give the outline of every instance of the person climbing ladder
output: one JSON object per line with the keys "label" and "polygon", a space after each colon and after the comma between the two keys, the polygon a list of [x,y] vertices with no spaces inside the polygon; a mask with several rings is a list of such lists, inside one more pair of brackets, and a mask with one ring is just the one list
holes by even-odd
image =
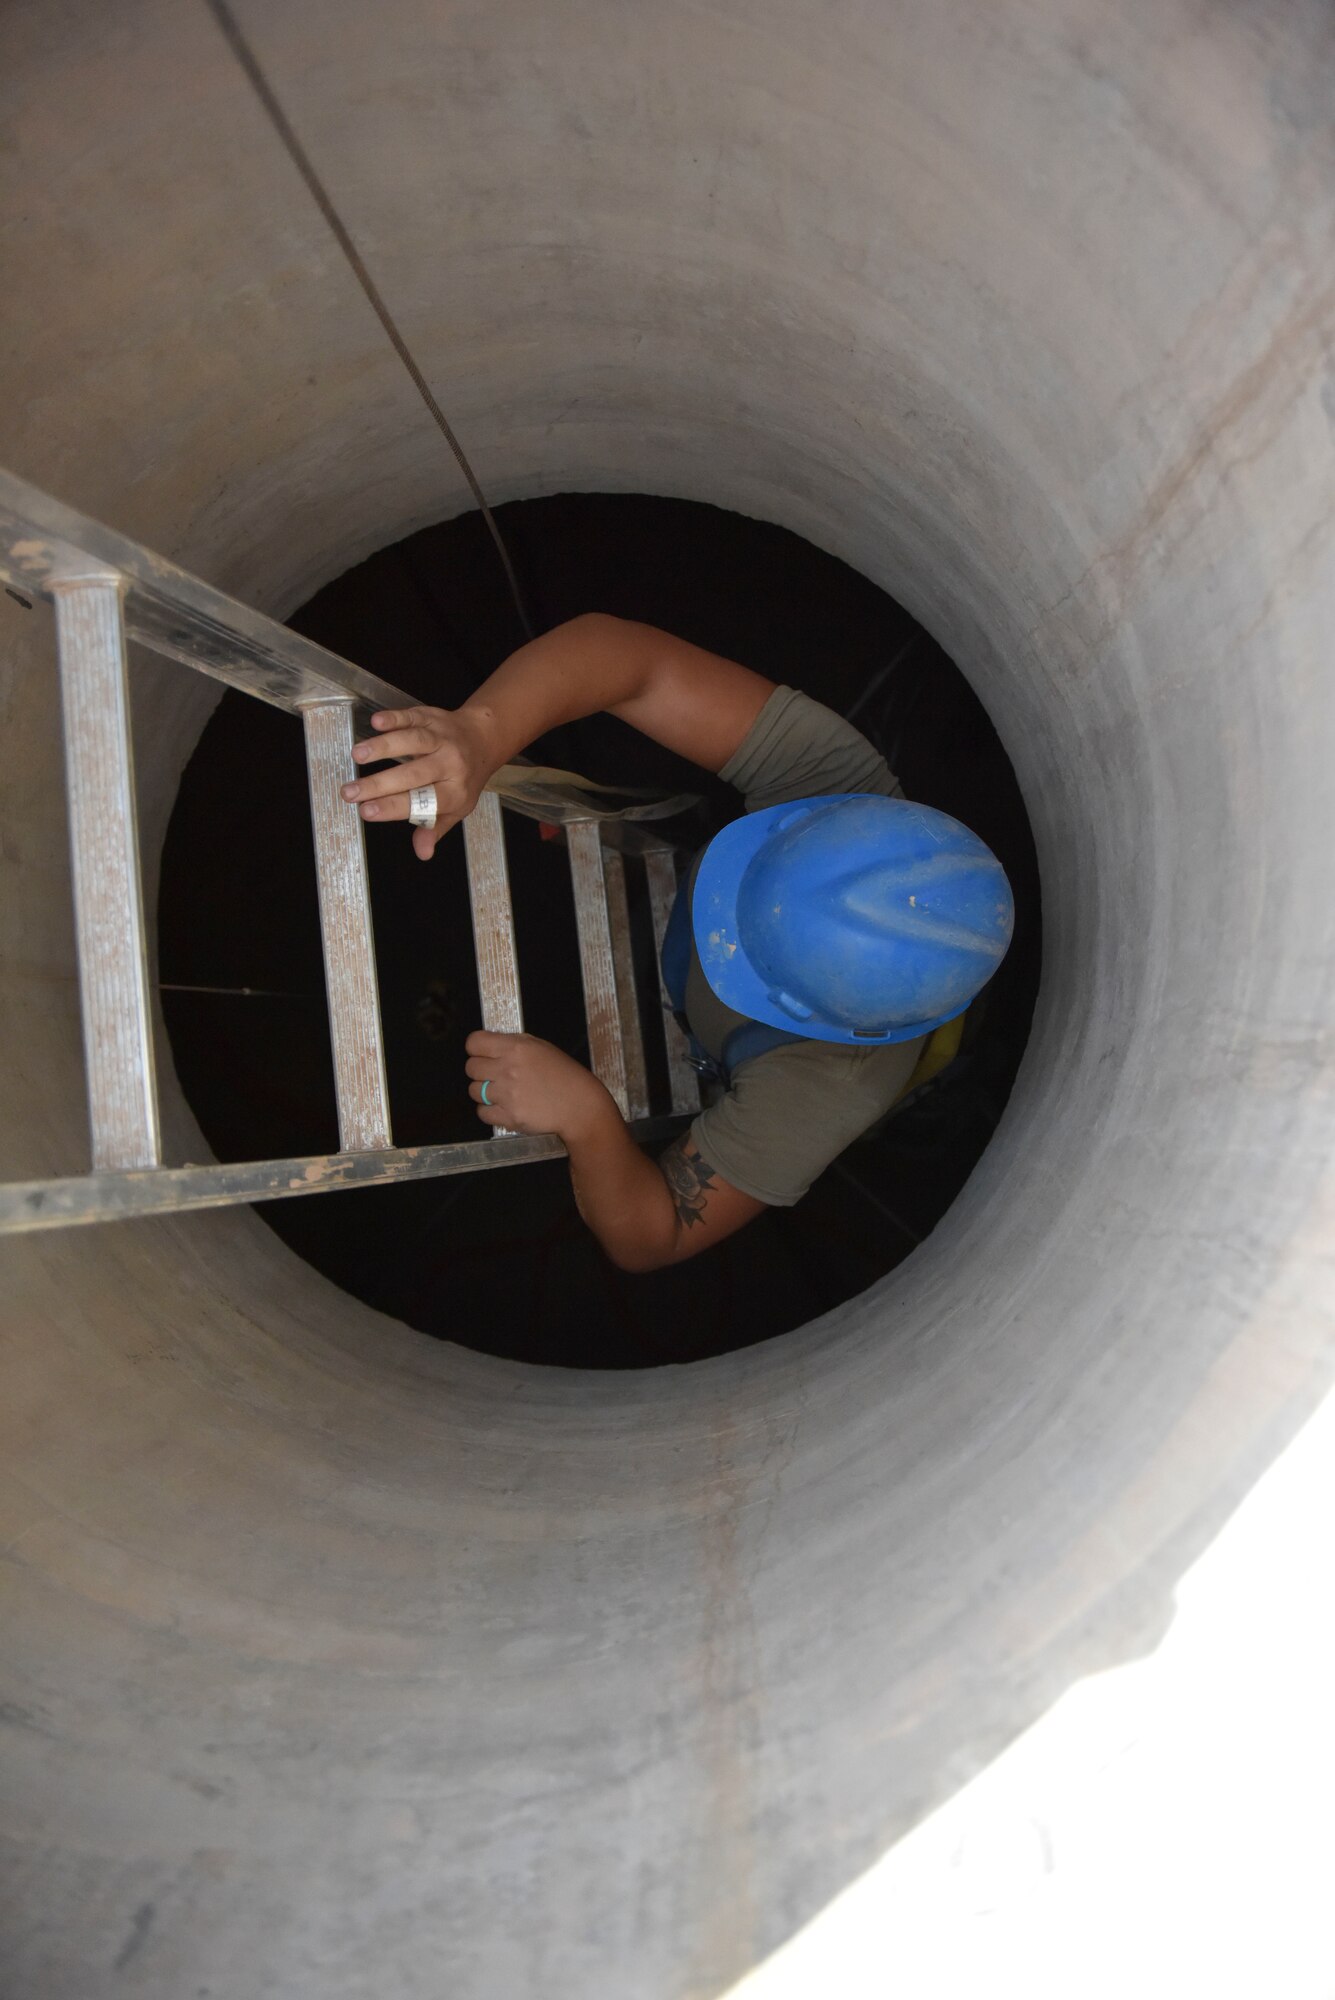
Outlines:
{"label": "person climbing ladder", "polygon": [[718,1081],[720,1093],[656,1162],[639,1148],[606,1087],[572,1057],[537,1037],[476,1031],[467,1040],[469,1089],[482,1122],[528,1133],[556,1133],[566,1145],[577,1208],[609,1258],[626,1271],[651,1272],[711,1248],[770,1206],[791,1206],[847,1146],[885,1115],[905,1090],[930,1032],[961,1014],[1001,963],[1013,932],[1013,899],[1002,867],[984,843],[953,818],[907,800],[879,752],[848,722],[801,692],[646,624],[591,612],[519,647],[458,711],[421,707],[380,712],[353,754],[359,763],[402,760],[342,788],[367,822],[413,821],[412,846],[423,861],[472,808],[493,772],[555,726],[606,711],[738,788],[746,810],[707,844],[683,880],[662,947],[664,980],[703,1070]]}

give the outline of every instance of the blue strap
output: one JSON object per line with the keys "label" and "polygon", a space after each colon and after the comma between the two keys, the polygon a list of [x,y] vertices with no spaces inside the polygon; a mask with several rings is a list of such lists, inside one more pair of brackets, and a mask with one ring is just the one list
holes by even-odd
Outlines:
{"label": "blue strap", "polygon": [[801,1035],[770,1024],[749,1020],[733,1028],[725,1043],[723,1053],[723,1066],[726,1080],[730,1082],[732,1073],[745,1062],[779,1047],[807,1039]]}
{"label": "blue strap", "polygon": [[691,953],[690,898],[688,892],[691,873],[689,869],[679,882],[663,940],[661,952],[661,966],[663,981],[674,1011],[679,1015],[684,1014]]}

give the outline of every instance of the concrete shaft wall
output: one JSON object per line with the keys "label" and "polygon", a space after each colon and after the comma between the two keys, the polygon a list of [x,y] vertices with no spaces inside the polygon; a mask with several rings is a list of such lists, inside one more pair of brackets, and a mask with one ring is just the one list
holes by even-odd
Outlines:
{"label": "concrete shaft wall", "polygon": [[[281,0],[241,9],[263,59],[493,497],[584,487],[690,495],[779,521],[841,554],[908,604],[971,676],[1024,784],[1043,864],[1047,965],[1033,1041],[997,1143],[932,1241],[869,1296],[802,1333],[693,1369],[594,1379],[489,1362],[378,1320],[296,1262],[249,1212],[35,1239],[6,1255],[10,1992],[64,1996],[720,1995],[1083,1674],[1148,1647],[1170,1617],[1174,1581],[1319,1396],[1330,1317],[1330,638],[1335,35],[1322,0],[939,0],[460,4]],[[451,463],[200,5],[47,0],[6,10],[4,456],[18,471],[279,615],[370,550],[468,504]],[[12,1174],[79,1170],[85,1148],[50,622],[5,602],[4,996]],[[211,690],[145,662],[136,681],[148,869]],[[201,1144],[167,1077],[176,1158]]]}

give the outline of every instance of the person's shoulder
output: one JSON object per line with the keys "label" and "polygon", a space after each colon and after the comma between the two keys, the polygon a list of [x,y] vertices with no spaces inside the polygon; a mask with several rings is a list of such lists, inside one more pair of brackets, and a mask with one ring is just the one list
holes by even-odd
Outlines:
{"label": "person's shoulder", "polygon": [[822,1094],[832,1098],[865,1099],[882,1108],[901,1094],[912,1074],[924,1044],[924,1037],[915,1037],[907,1041],[864,1047],[803,1037],[762,1052],[739,1065],[733,1084],[740,1086],[747,1078],[763,1083],[766,1093],[791,1089],[804,1096]]}
{"label": "person's shoulder", "polygon": [[921,1037],[902,1043],[879,1043],[872,1047],[801,1037],[762,1051],[741,1064],[738,1073],[742,1074],[754,1064],[765,1063],[796,1073],[817,1072],[854,1083],[863,1078],[874,1078],[887,1069],[901,1069],[910,1056],[915,1063],[922,1041]]}

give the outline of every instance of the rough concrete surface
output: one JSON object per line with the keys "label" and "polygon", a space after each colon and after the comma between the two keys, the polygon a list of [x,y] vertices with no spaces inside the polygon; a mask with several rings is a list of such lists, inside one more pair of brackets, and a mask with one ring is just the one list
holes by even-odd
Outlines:
{"label": "rough concrete surface", "polygon": [[[1317,1402],[1328,1380],[1331,1319],[1331,540],[1335,26],[1319,0],[985,0],[461,5],[278,0],[238,12],[493,497],[580,488],[688,494],[782,522],[855,563],[924,621],[984,695],[1025,786],[1044,875],[1045,980],[1029,1054],[996,1144],[934,1238],[868,1297],[800,1334],[685,1370],[593,1378],[494,1362],[412,1336],[335,1293],[243,1212],[32,1239],[6,1255],[6,1992],[62,2000],[117,1996],[564,1996],[712,2000],[767,1961],[1092,1672],[1146,1653],[1171,1624],[1174,1586]],[[467,504],[458,475],[200,5],[56,0],[6,9],[3,457],[17,472],[279,615],[370,550]],[[86,1157],[49,622],[4,600],[4,995],[10,1173],[77,1171]],[[214,691],[147,664],[136,673],[144,836],[150,879],[176,780]],[[1229,1749],[1317,1687],[1260,1684],[1230,1721]],[[1324,1995],[1329,1964],[1302,1954],[1275,1991]],[[1186,1986],[1147,1942],[1135,1976],[1147,1994]],[[191,1157],[191,1118],[164,1079],[174,1157]]]}

